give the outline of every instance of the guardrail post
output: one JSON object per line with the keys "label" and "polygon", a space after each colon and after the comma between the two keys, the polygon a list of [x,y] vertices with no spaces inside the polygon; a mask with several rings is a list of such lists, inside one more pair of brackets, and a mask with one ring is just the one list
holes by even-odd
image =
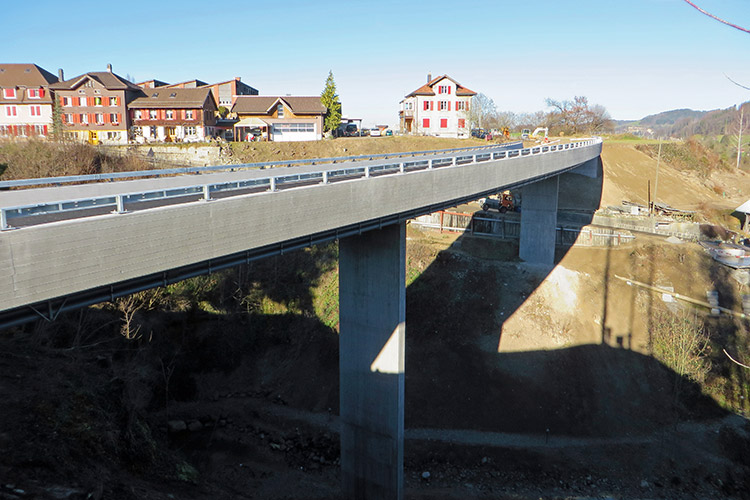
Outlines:
{"label": "guardrail post", "polygon": [[428,169],[433,169],[433,159],[429,159],[428,162]]}
{"label": "guardrail post", "polygon": [[452,165],[454,166],[456,165],[456,161],[457,157],[455,156],[453,157],[452,158]]}
{"label": "guardrail post", "polygon": [[120,214],[125,213],[124,204],[124,195],[120,194],[116,196],[116,212]]}
{"label": "guardrail post", "polygon": [[272,192],[276,191],[276,182],[275,177],[271,177],[270,180],[270,191]]}
{"label": "guardrail post", "polygon": [[323,179],[323,184],[328,184],[328,173],[327,171],[323,171],[322,173]]}
{"label": "guardrail post", "polygon": [[7,220],[7,213],[5,209],[0,209],[0,230],[6,230],[10,228],[8,225]]}
{"label": "guardrail post", "polygon": [[210,185],[207,184],[203,186],[203,200],[205,201],[209,201],[211,200],[210,189]]}
{"label": "guardrail post", "polygon": [[371,167],[367,166],[365,168],[365,178],[369,178],[370,176],[370,168]]}
{"label": "guardrail post", "polygon": [[400,173],[404,173],[404,163],[402,162],[403,163],[399,163],[399,169]]}
{"label": "guardrail post", "polygon": [[477,161],[477,155],[472,155],[473,163],[476,163]]}

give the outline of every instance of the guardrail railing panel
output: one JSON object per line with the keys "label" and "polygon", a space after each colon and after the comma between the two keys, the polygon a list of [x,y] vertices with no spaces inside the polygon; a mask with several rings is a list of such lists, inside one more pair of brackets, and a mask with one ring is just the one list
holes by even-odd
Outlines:
{"label": "guardrail railing panel", "polygon": [[[429,169],[447,166],[458,166],[495,160],[504,160],[588,146],[601,142],[601,138],[563,144],[555,146],[536,146],[531,148],[509,149],[479,153],[475,151],[491,148],[497,149],[497,146],[474,148],[471,154],[457,154],[469,148],[458,148],[454,150],[442,150],[438,152],[453,151],[457,153],[439,158],[435,158],[337,169],[275,176],[212,184],[208,183],[184,187],[121,194],[14,207],[0,208],[0,231],[13,229],[11,221],[16,218],[70,212],[102,207],[113,207],[113,213],[121,214],[126,212],[125,205],[141,202],[180,198],[200,194],[204,200],[211,200],[211,193],[230,192],[262,187],[271,192],[277,191],[280,186],[327,184],[332,181],[354,178],[370,178],[374,172],[380,175],[401,174],[410,171]],[[285,165],[302,163],[317,164],[321,159],[314,161],[300,160],[289,162],[272,162]],[[383,157],[391,157],[395,155],[373,155],[366,158]],[[336,160],[363,157],[343,157]],[[228,166],[222,166],[222,170],[227,170]],[[202,171],[214,167],[204,167]]]}

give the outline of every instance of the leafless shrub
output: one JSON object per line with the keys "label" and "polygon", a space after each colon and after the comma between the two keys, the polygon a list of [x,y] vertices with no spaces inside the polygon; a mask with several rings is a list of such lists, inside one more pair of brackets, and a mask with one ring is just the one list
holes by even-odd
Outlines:
{"label": "leafless shrub", "polygon": [[677,374],[699,383],[703,382],[711,367],[708,355],[710,350],[709,336],[702,323],[697,317],[686,312],[675,313],[665,310],[659,310],[656,314],[653,324],[652,339],[652,351],[657,359]]}

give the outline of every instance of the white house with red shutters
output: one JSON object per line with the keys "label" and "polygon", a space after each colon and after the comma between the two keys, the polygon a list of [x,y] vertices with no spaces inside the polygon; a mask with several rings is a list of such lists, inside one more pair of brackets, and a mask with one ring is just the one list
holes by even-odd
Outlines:
{"label": "white house with red shutters", "polygon": [[446,74],[433,79],[428,74],[428,83],[407,95],[400,103],[399,120],[401,133],[456,138],[468,138],[470,134],[467,117],[471,99],[476,93],[463,86]]}
{"label": "white house with red shutters", "polygon": [[49,90],[49,85],[59,81],[54,75],[34,64],[9,64],[1,63],[0,68],[0,138],[10,138],[47,137],[51,131],[52,121],[52,97]]}

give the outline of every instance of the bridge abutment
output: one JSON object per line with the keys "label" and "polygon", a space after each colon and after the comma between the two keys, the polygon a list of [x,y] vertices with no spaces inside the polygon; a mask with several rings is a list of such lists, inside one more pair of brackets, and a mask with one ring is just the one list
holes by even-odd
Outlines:
{"label": "bridge abutment", "polygon": [[405,224],[401,223],[339,240],[340,376],[341,466],[343,499],[403,499],[403,487],[405,290]]}
{"label": "bridge abutment", "polygon": [[559,185],[559,176],[555,176],[524,187],[523,196],[523,208],[521,212],[521,221],[519,251],[519,257],[523,260],[531,263],[553,265],[554,261]]}

